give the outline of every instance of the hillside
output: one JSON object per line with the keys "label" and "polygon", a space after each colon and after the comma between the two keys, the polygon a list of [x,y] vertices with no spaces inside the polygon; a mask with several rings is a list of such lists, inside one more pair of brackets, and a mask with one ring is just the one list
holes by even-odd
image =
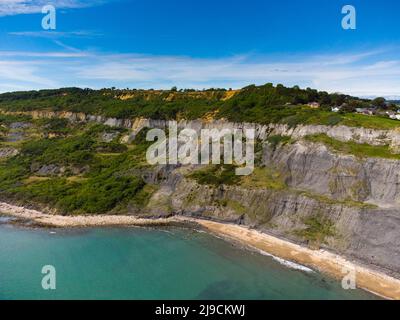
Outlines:
{"label": "hillside", "polygon": [[[218,90],[181,92],[177,91],[134,91],[65,89],[0,95],[0,198],[4,201],[64,215],[101,214],[124,214],[150,218],[177,215],[201,217],[247,225],[268,233],[315,248],[326,248],[398,276],[400,272],[400,217],[398,213],[400,205],[400,154],[400,135],[397,121],[377,116],[329,112],[330,104],[316,109],[306,105],[311,99],[317,102],[336,96],[308,90],[267,86],[249,87],[236,92]],[[212,128],[254,126],[243,122],[257,122],[256,168],[251,176],[243,177],[234,176],[234,165],[203,166],[150,166],[145,159],[145,152],[150,144],[144,139],[147,128],[166,128],[168,119],[194,119],[180,122],[179,127]],[[372,103],[359,99],[345,96],[338,103]],[[294,106],[294,92],[304,95],[304,100]]]}
{"label": "hillside", "polygon": [[[232,122],[253,122],[262,124],[279,123],[295,126],[299,124],[310,124],[359,126],[380,129],[390,129],[398,126],[398,122],[390,119],[386,116],[378,116],[370,117],[354,113],[355,109],[373,105],[373,101],[340,94],[330,94],[311,89],[304,90],[297,87],[289,88],[279,85],[275,87],[271,84],[260,86],[249,86],[239,90],[211,89],[202,91],[188,90],[178,91],[174,88],[170,90],[124,90],[108,89],[96,90],[73,88],[23,92],[5,93],[0,95],[0,110],[9,111],[31,111],[36,110],[59,111],[66,111],[124,119],[141,117],[155,119],[185,119],[189,120],[200,119],[226,119]],[[331,112],[332,107],[344,107],[340,114]],[[314,109],[307,105],[311,103],[318,103],[321,107]],[[385,106],[385,108],[398,108],[395,106]]]}

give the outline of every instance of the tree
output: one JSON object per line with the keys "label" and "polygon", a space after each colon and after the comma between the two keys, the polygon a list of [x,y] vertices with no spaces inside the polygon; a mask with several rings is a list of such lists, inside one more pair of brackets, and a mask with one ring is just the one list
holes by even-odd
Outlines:
{"label": "tree", "polygon": [[386,99],[382,97],[378,97],[372,101],[372,104],[375,106],[382,108],[384,108],[386,103]]}
{"label": "tree", "polygon": [[340,113],[352,113],[356,111],[356,107],[354,105],[350,104],[343,104],[341,108]]}

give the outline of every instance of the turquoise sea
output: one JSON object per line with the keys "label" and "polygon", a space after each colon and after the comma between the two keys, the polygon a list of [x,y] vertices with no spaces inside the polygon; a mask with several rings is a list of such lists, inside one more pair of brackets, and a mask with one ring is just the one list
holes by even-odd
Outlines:
{"label": "turquoise sea", "polygon": [[[183,228],[150,229],[142,228],[109,228],[87,229],[32,229],[3,224],[0,227],[0,300],[9,299],[376,299],[372,294],[359,290],[346,291],[341,288],[340,283],[316,272],[307,272],[287,267],[270,257],[238,248],[227,242],[205,233]],[[56,270],[56,290],[45,291],[41,286],[42,276],[41,270],[44,265],[53,265]]]}

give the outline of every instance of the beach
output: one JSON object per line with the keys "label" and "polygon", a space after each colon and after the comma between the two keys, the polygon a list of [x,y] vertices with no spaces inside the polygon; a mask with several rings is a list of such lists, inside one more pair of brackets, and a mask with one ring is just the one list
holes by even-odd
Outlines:
{"label": "beach", "polygon": [[101,215],[95,216],[63,216],[46,214],[38,211],[0,202],[0,213],[21,219],[25,219],[44,226],[65,228],[107,226],[158,226],[176,223],[188,224],[194,223],[216,235],[267,254],[303,265],[327,274],[341,280],[350,270],[355,270],[357,286],[385,298],[400,300],[400,280],[371,269],[348,260],[340,256],[324,250],[313,250],[243,226],[221,223],[212,221],[179,216],[163,219],[142,219],[131,216]]}
{"label": "beach", "polygon": [[197,220],[198,223],[212,232],[224,237],[277,257],[304,265],[330,275],[338,279],[342,279],[350,270],[355,270],[357,286],[385,298],[400,300],[400,280],[352,262],[340,256],[324,250],[312,250],[302,246],[253,230],[241,226],[233,225],[228,225],[211,221]]}

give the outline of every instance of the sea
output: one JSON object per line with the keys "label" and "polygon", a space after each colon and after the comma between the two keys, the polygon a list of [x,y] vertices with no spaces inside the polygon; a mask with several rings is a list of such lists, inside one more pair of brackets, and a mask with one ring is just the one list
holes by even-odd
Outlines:
{"label": "sea", "polygon": [[231,243],[204,232],[192,229],[179,227],[147,228],[126,227],[120,228],[46,229],[41,228],[37,229],[10,224],[3,218],[0,227],[0,300],[27,299],[31,300],[86,299],[92,300],[107,299],[137,300],[151,299],[180,300],[184,299],[207,300],[221,299],[238,300],[260,299],[265,300],[292,300],[296,299],[349,300],[379,299],[364,290],[344,290],[339,281],[303,266],[236,246]]}

